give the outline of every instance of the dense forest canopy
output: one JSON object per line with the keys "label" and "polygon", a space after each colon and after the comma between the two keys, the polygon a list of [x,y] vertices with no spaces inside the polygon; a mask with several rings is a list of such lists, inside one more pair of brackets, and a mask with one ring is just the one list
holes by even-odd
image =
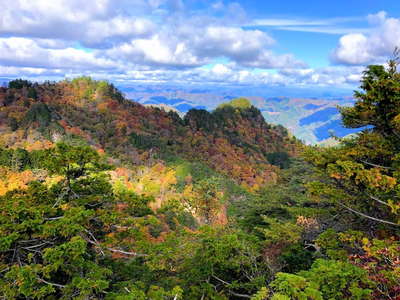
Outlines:
{"label": "dense forest canopy", "polygon": [[0,88],[0,299],[113,299],[122,300],[235,299],[272,300],[309,299],[400,299],[400,87],[400,74],[397,70],[398,63],[394,59],[387,67],[374,65],[364,71],[354,107],[341,108],[343,123],[348,127],[365,128],[359,133],[341,140],[335,147],[306,146],[288,134],[285,128],[266,123],[259,110],[246,99],[235,99],[211,111],[192,109],[182,118],[174,112],[143,106],[128,100],[111,84],[85,77],[57,82],[33,83],[22,79],[11,81],[7,88]]}

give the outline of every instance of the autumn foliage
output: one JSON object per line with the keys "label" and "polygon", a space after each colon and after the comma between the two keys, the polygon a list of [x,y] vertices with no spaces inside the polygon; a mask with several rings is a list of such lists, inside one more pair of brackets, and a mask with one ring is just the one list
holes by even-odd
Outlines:
{"label": "autumn foliage", "polygon": [[341,109],[344,126],[362,128],[359,133],[339,141],[336,147],[303,146],[282,127],[266,123],[260,111],[246,99],[235,99],[210,111],[192,109],[182,118],[176,113],[143,106],[127,99],[111,84],[85,77],[57,82],[33,83],[22,79],[11,81],[7,88],[0,88],[0,299],[28,299],[179,300],[188,299],[233,300],[240,299],[267,300],[400,299],[400,218],[400,153],[400,78],[395,60],[387,66],[369,66],[363,75],[355,106]]}

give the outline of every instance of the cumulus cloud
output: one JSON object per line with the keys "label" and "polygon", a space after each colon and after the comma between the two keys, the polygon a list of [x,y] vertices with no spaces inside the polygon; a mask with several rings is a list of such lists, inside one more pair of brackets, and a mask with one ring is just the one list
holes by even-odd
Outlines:
{"label": "cumulus cloud", "polygon": [[278,72],[285,77],[291,84],[298,85],[306,85],[329,86],[352,86],[358,83],[361,77],[361,74],[363,70],[363,67],[353,66],[354,67],[335,66],[327,67],[312,69],[314,68],[298,69],[283,69]]}
{"label": "cumulus cloud", "polygon": [[[341,67],[318,69],[311,68],[291,54],[278,54],[273,50],[278,41],[264,31],[245,26],[248,22],[246,13],[239,4],[215,1],[206,12],[186,10],[183,0],[103,0],[93,1],[71,0],[16,0],[10,1],[0,0],[2,11],[0,15],[0,77],[13,77],[60,78],[88,74],[94,77],[119,81],[185,83],[206,83],[256,85],[350,85],[357,81],[359,73],[357,67]],[[373,59],[376,54],[369,49],[370,41],[375,41],[374,35],[359,34],[355,36],[343,36],[336,52],[341,58],[356,64]],[[395,23],[384,14],[369,16],[369,21],[381,31],[394,30],[384,26],[396,27]],[[341,51],[340,47],[367,49],[364,54]]]}
{"label": "cumulus cloud", "polygon": [[226,58],[244,67],[269,68],[294,67],[303,67],[304,63],[296,59],[291,55],[276,55],[269,49],[274,45],[275,41],[267,33],[257,30],[246,30],[236,27],[213,24],[208,26],[202,27],[197,26],[197,22],[189,23],[181,24],[172,28],[166,27],[162,28],[158,33],[148,38],[136,39],[117,45],[111,49],[107,50],[105,54],[114,59],[123,58],[137,64],[147,64],[152,66],[189,67],[194,67],[210,63],[217,58]]}
{"label": "cumulus cloud", "polygon": [[14,37],[12,38],[0,38],[0,64],[4,66],[39,68],[66,69],[79,69],[83,68],[88,69],[109,69],[117,67],[115,63],[107,59],[97,57],[94,53],[88,52],[70,47],[59,49],[53,49],[40,46],[40,44],[31,39]]}
{"label": "cumulus cloud", "polygon": [[353,65],[360,65],[372,63],[382,63],[391,55],[396,47],[400,46],[400,18],[396,18],[388,17],[385,12],[379,12],[379,13],[368,16],[368,20],[374,28],[369,34],[355,33],[342,36],[337,47],[332,54],[332,61],[339,63]]}
{"label": "cumulus cloud", "polygon": [[113,59],[122,59],[133,63],[154,66],[181,67],[192,67],[201,65],[205,61],[202,61],[197,57],[188,49],[188,45],[186,43],[175,38],[170,39],[165,36],[157,34],[148,39],[136,39],[129,42],[118,45],[115,47],[106,51],[107,56]]}
{"label": "cumulus cloud", "polygon": [[104,47],[103,42],[108,42],[123,41],[125,38],[149,36],[154,30],[155,32],[156,25],[148,19],[142,18],[130,18],[119,16],[108,20],[93,21],[87,24],[87,27],[83,34],[82,38],[84,43],[95,47],[99,45]]}
{"label": "cumulus cloud", "polygon": [[272,51],[275,41],[271,36],[261,30],[243,29],[240,25],[246,18],[246,13],[238,3],[215,2],[211,9],[219,12],[214,16],[186,10],[183,0],[101,0],[93,2],[83,2],[79,0],[40,0],[34,1],[18,0],[12,1],[0,0],[3,10],[0,16],[0,34],[2,46],[5,51],[0,63],[9,66],[32,66],[59,68],[64,60],[64,68],[95,67],[105,68],[120,66],[127,68],[161,68],[165,69],[188,68],[195,68],[222,58],[232,61],[243,67],[258,68],[305,67],[303,63],[289,54],[277,55]]}
{"label": "cumulus cloud", "polygon": [[176,84],[199,84],[210,83],[230,85],[257,86],[296,86],[301,87],[305,86],[326,87],[332,86],[346,88],[353,88],[359,81],[362,67],[343,67],[341,66],[320,68],[314,69],[310,68],[302,69],[283,69],[277,72],[273,71],[244,69],[233,63],[220,63],[208,68],[201,67],[192,69],[180,70],[168,70],[162,71],[158,70],[136,71],[130,71],[118,77],[121,82],[165,83]]}
{"label": "cumulus cloud", "polygon": [[17,77],[15,76],[22,77],[20,76],[28,77],[32,76],[36,77],[41,76],[50,76],[54,77],[55,76],[61,77],[65,76],[63,70],[56,70],[58,69],[49,70],[45,68],[41,68],[19,67],[9,67],[1,66],[0,64],[0,77]]}
{"label": "cumulus cloud", "polygon": [[246,67],[265,68],[299,67],[303,67],[305,64],[296,59],[291,55],[275,55],[269,48],[275,44],[275,40],[265,33],[259,30],[245,30],[241,28],[235,28],[220,26],[208,26],[204,32],[200,32],[192,42],[195,47],[196,53],[201,57],[209,58],[222,56],[230,59],[238,64]]}
{"label": "cumulus cloud", "polygon": [[[32,1],[18,0],[12,1],[0,0],[2,11],[0,15],[0,35],[7,36],[32,37],[38,38],[72,40],[77,40],[84,44],[96,47],[101,46],[101,42],[106,42],[110,39],[121,37],[143,36],[147,35],[152,31],[154,27],[153,23],[149,20],[139,16],[131,17],[122,16],[120,13],[123,3],[127,4],[127,1],[116,1],[106,0],[92,1],[70,0],[38,0]],[[145,9],[146,5],[144,1],[133,0],[129,3],[129,7]]]}

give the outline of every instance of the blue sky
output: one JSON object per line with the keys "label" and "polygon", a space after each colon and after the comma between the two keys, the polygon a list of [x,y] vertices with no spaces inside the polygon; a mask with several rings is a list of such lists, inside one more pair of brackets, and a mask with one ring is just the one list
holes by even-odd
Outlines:
{"label": "blue sky", "polygon": [[90,75],[95,78],[111,80],[122,85],[147,84],[163,84],[187,86],[202,85],[221,87],[231,86],[270,87],[285,89],[322,89],[326,90],[353,89],[357,87],[361,72],[367,64],[384,63],[396,47],[400,45],[400,6],[397,0],[282,1],[162,0],[101,0],[93,1],[71,0],[37,0],[33,1],[17,0],[0,0],[2,11],[0,15],[0,78],[26,77],[35,80],[70,78],[81,75]]}
{"label": "blue sky", "polygon": [[[286,51],[290,51],[297,57],[309,63],[310,67],[322,67],[330,64],[329,55],[336,46],[341,35],[340,29],[356,32],[368,32],[371,28],[366,16],[383,11],[390,13],[390,17],[400,18],[400,5],[397,1],[389,0],[378,1],[374,0],[358,1],[345,1],[341,0],[333,1],[287,1],[288,10],[282,10],[282,4],[278,1],[266,1],[248,0],[240,2],[243,8],[256,19],[272,19],[305,22],[327,22],[328,25],[289,26],[273,27],[266,26],[258,28],[271,34],[279,43],[277,51],[281,52]],[[325,28],[328,32],[318,32],[318,30],[323,31]],[[296,31],[296,27],[303,27]],[[292,28],[294,31],[285,30]],[[301,29],[307,30],[311,31],[301,31]],[[332,33],[328,33],[331,29]],[[334,33],[335,29],[338,33]]]}

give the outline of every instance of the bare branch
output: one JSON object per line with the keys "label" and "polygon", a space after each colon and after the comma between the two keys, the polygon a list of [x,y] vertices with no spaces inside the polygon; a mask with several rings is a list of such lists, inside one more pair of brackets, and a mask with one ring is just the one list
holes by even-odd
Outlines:
{"label": "bare branch", "polygon": [[363,160],[358,160],[363,163],[374,167],[386,169],[393,170],[393,168],[389,167],[376,164]]}
{"label": "bare branch", "polygon": [[45,280],[39,277],[38,278],[39,281],[49,285],[54,286],[60,288],[64,288],[67,286],[59,284],[55,283],[52,283]]}
{"label": "bare branch", "polygon": [[129,252],[117,249],[109,248],[105,248],[108,250],[112,252],[118,253],[131,256],[135,256],[144,257],[148,255],[145,254],[141,254],[134,252]]}
{"label": "bare branch", "polygon": [[225,281],[214,275],[212,275],[212,277],[224,284],[226,285],[230,285],[232,284]]}
{"label": "bare branch", "polygon": [[251,299],[252,297],[252,296],[245,294],[241,294],[234,292],[230,290],[229,289],[229,293],[233,295],[234,296],[242,298]]}
{"label": "bare branch", "polygon": [[61,216],[57,217],[45,218],[46,221],[58,220],[64,218],[64,216]]}
{"label": "bare branch", "polygon": [[[233,290],[228,290],[228,292],[232,295],[236,297],[251,299],[252,297],[252,296],[244,294],[237,293],[232,291]],[[214,275],[211,276],[225,285],[230,285],[232,284],[225,281]]]}
{"label": "bare branch", "polygon": [[374,196],[370,195],[368,195],[371,199],[383,205],[385,205],[390,207],[391,206],[387,203]]}
{"label": "bare branch", "polygon": [[33,245],[28,247],[21,247],[22,249],[29,250],[42,247],[43,246],[48,244],[52,244],[49,242],[44,242],[42,243],[37,245]]}
{"label": "bare branch", "polygon": [[86,232],[93,238],[95,242],[94,244],[96,244],[100,250],[100,253],[103,255],[101,256],[105,256],[104,252],[103,251],[101,246],[100,245],[100,244],[95,237],[90,231],[85,229]]}
{"label": "bare branch", "polygon": [[39,239],[33,239],[29,240],[21,240],[16,243],[29,243],[37,241],[39,241]]}
{"label": "bare branch", "polygon": [[[117,249],[111,248],[106,247],[105,249],[111,252],[118,253],[130,256],[144,257],[149,255],[132,252],[130,252]],[[97,240],[95,241],[93,241],[89,239],[84,239],[91,244],[96,245],[100,250],[103,256],[104,256],[103,248]],[[92,236],[91,234],[92,238],[94,238],[93,234]],[[92,234],[89,232],[88,232],[88,233]]]}
{"label": "bare branch", "polygon": [[400,224],[399,224],[392,222],[384,220],[383,220],[369,216],[363,213],[357,211],[343,204],[339,203],[339,205],[340,205],[346,209],[352,212],[361,216],[377,222],[383,223],[395,226],[400,226]]}

